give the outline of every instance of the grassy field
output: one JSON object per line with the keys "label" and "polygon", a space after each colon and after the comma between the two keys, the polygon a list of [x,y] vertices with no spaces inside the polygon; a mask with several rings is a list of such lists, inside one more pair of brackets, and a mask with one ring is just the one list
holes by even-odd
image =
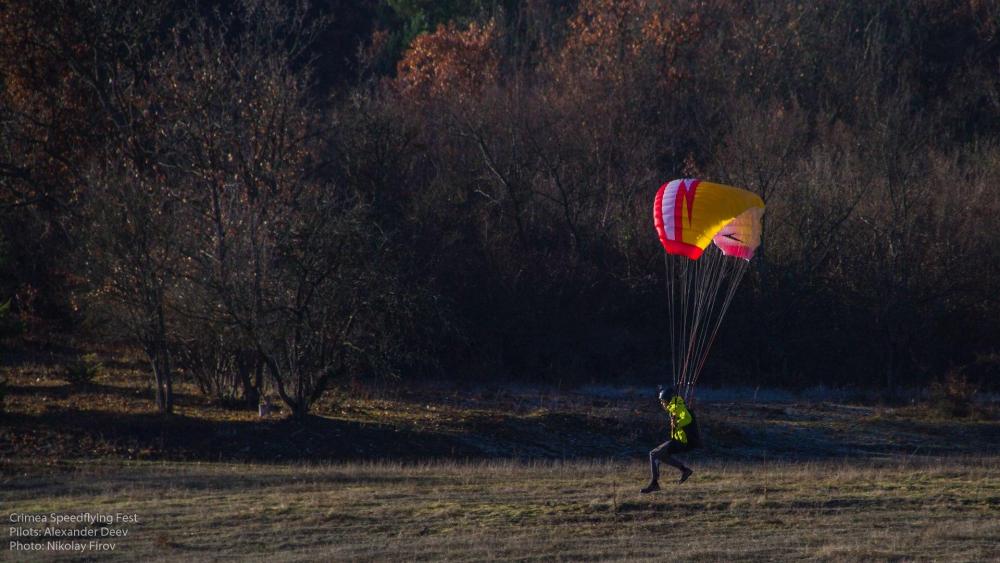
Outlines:
{"label": "grassy field", "polygon": [[697,472],[686,485],[675,485],[668,467],[662,492],[646,497],[637,491],[648,480],[645,453],[664,438],[666,419],[649,388],[568,389],[445,385],[378,390],[344,386],[331,390],[307,421],[223,407],[201,395],[190,382],[178,381],[177,414],[163,417],[154,411],[148,375],[140,362],[106,358],[102,374],[87,386],[66,383],[61,357],[3,358],[8,388],[0,423],[0,514],[136,514],[139,522],[106,526],[70,522],[58,526],[79,530],[129,529],[126,537],[99,539],[116,545],[114,552],[11,552],[9,542],[33,543],[52,539],[19,536],[10,529],[45,528],[45,523],[5,523],[0,561],[49,559],[341,561],[432,560],[818,560],[1000,560],[1000,422],[995,403],[979,403],[969,417],[955,418],[928,403],[884,404],[863,400],[799,397],[777,400],[709,395],[696,407],[707,445],[689,460]]}
{"label": "grassy field", "polygon": [[[193,560],[266,559],[270,561],[319,560],[558,560],[611,559],[766,560],[770,559],[983,561],[1000,559],[1000,458],[956,458],[948,460],[916,459],[854,463],[849,460],[799,463],[692,461],[697,472],[689,482],[645,497],[637,492],[647,475],[639,462],[468,462],[303,464],[259,465],[204,463],[96,461],[58,464],[42,469],[33,461],[8,460],[4,465],[0,499],[3,513],[127,512],[139,515],[127,538],[118,538],[114,558],[132,560]],[[13,560],[39,560],[52,554],[25,556],[3,551]]]}

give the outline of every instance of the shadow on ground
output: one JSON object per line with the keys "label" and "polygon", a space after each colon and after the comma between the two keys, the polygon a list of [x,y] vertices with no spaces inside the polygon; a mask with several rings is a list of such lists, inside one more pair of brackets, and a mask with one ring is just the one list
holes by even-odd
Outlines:
{"label": "shadow on ground", "polygon": [[[29,396],[47,406],[28,412],[13,412],[0,416],[0,460],[17,458],[58,459],[93,458],[271,462],[449,458],[454,459],[511,458],[520,459],[639,458],[666,438],[666,421],[655,405],[628,399],[605,401],[596,407],[580,398],[556,409],[517,410],[498,402],[479,405],[476,409],[452,410],[453,418],[426,424],[419,420],[422,408],[435,414],[448,410],[425,396],[418,401],[403,399],[378,406],[396,417],[380,415],[374,408],[363,419],[346,415],[313,416],[301,421],[286,419],[258,419],[248,413],[232,416],[159,415],[153,412],[119,412],[113,408],[84,408],[102,399],[153,401],[148,390],[100,384],[77,390],[68,386],[33,387],[22,383],[10,387],[11,394]],[[873,407],[824,403],[774,405],[706,402],[698,410],[707,448],[693,455],[732,459],[826,459],[838,457],[883,457],[903,455],[1000,455],[1000,420],[935,420]],[[211,413],[203,398],[180,394],[178,400],[190,405],[189,413]],[[72,395],[74,401],[54,404]]]}

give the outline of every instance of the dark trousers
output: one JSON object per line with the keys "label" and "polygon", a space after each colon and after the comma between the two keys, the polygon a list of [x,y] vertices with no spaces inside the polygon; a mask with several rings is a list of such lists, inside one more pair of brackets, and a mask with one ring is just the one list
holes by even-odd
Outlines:
{"label": "dark trousers", "polygon": [[653,480],[658,480],[659,474],[658,467],[660,460],[680,470],[685,468],[684,464],[670,456],[673,454],[681,453],[689,449],[687,445],[673,440],[669,440],[649,452],[651,476]]}

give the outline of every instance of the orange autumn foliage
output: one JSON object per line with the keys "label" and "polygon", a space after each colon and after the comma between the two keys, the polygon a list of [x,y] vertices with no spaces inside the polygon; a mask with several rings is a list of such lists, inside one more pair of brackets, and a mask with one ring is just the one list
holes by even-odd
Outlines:
{"label": "orange autumn foliage", "polygon": [[567,38],[558,58],[558,71],[563,74],[579,74],[593,79],[620,82],[631,69],[646,60],[654,62],[664,80],[678,77],[678,71],[673,64],[679,47],[697,40],[702,30],[702,19],[698,12],[684,14],[652,0],[583,0],[576,14],[569,22]]}
{"label": "orange autumn foliage", "polygon": [[500,56],[496,48],[497,30],[493,20],[483,24],[473,23],[463,30],[453,23],[441,25],[432,33],[424,33],[415,38],[411,46],[397,65],[396,85],[405,96],[417,98],[427,96],[435,98],[448,96],[458,101],[466,101],[480,93],[485,86],[496,80],[499,69]]}

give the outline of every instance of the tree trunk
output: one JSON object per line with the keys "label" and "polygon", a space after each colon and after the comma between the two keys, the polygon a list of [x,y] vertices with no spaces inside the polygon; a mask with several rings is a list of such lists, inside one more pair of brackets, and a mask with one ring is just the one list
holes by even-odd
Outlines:
{"label": "tree trunk", "polygon": [[301,421],[305,419],[308,415],[309,409],[308,405],[304,406],[300,403],[297,402],[289,407],[292,409],[292,414],[295,419]]}
{"label": "tree trunk", "polygon": [[[303,401],[293,397],[289,395],[284,384],[281,371],[274,359],[265,355],[264,359],[275,388],[283,402],[288,406],[294,419],[300,420],[304,419],[308,413],[309,405]],[[295,394],[296,397],[300,396],[301,383],[300,379],[295,381],[300,385],[296,385]]]}
{"label": "tree trunk", "polygon": [[254,385],[256,393],[259,398],[263,388],[263,381],[265,362],[258,354],[256,358],[254,381]]}
{"label": "tree trunk", "polygon": [[163,414],[173,414],[173,406],[172,379],[169,349],[167,343],[167,333],[165,312],[163,304],[163,295],[162,291],[158,293],[159,297],[158,305],[156,309],[155,341],[153,345],[155,357],[154,363],[159,367],[154,367],[158,386],[157,403],[159,411]]}
{"label": "tree trunk", "polygon": [[146,350],[147,356],[149,360],[153,371],[155,383],[155,400],[158,411],[163,414],[172,414],[173,408],[172,378],[169,355],[163,346],[158,346],[154,345]]}
{"label": "tree trunk", "polygon": [[[242,388],[242,393],[245,405],[249,409],[256,410],[260,402],[260,393],[263,363],[255,354],[251,354],[240,351],[237,364],[239,381]],[[254,371],[254,377],[251,379],[251,371]]]}
{"label": "tree trunk", "polygon": [[164,406],[161,411],[165,414],[173,414],[174,400],[172,385],[172,370],[170,353],[164,344],[162,351],[163,371],[163,376],[165,388]]}
{"label": "tree trunk", "polygon": [[158,353],[154,350],[147,349],[146,352],[153,372],[155,384],[155,401],[158,411],[163,412],[165,403],[163,392],[164,388],[163,383],[162,371],[158,357]]}

